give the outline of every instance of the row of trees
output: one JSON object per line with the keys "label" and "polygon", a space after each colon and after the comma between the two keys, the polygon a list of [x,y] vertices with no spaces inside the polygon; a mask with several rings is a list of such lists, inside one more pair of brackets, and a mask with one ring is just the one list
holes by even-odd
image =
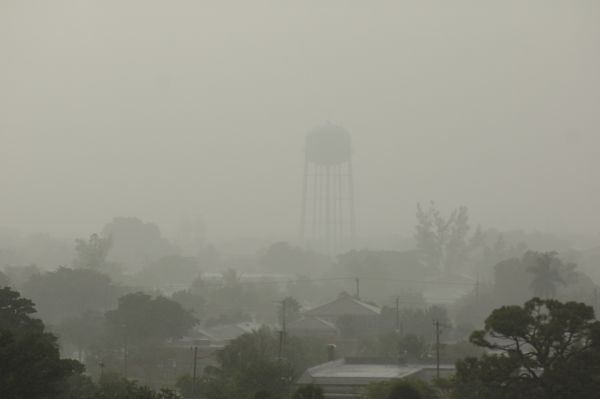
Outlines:
{"label": "row of trees", "polygon": [[[472,344],[491,352],[459,360],[455,377],[447,381],[438,381],[436,387],[409,382],[380,384],[369,387],[366,394],[369,398],[434,398],[443,393],[457,399],[544,398],[568,399],[573,398],[596,398],[600,388],[600,323],[595,318],[593,308],[582,303],[535,298],[522,305],[504,306],[494,310],[486,320],[484,329],[473,332],[470,338]],[[5,398],[79,398],[83,399],[110,398],[137,398],[164,399],[178,397],[171,391],[156,392],[106,372],[97,384],[82,374],[83,366],[78,362],[60,358],[55,335],[47,332],[43,323],[32,317],[35,311],[33,303],[7,287],[0,290],[0,388]],[[323,360],[325,356],[321,342],[289,338],[282,353],[278,332],[264,328],[232,341],[217,357],[217,366],[207,369],[194,390],[209,399],[285,398],[292,393],[292,381],[307,367]],[[167,313],[176,313],[181,311],[163,299],[136,294],[123,298],[120,307],[105,316],[114,327],[131,328],[130,333],[141,337],[139,345],[176,335],[194,323],[194,319],[183,313],[181,320],[187,320],[187,325],[172,319],[167,323],[149,323],[138,316],[147,308],[146,315],[159,311],[156,315],[162,318]],[[321,394],[318,389],[307,387],[293,394],[296,398],[317,397]],[[184,396],[190,394],[190,376],[179,379],[179,390]],[[179,330],[169,330],[172,324],[179,325]]]}
{"label": "row of trees", "polygon": [[60,358],[56,336],[47,331],[43,322],[33,317],[36,311],[33,302],[8,287],[0,288],[0,397],[9,399],[174,399],[179,396],[172,391],[164,390],[157,392],[111,373],[103,374],[97,384],[84,373],[84,366],[78,361]]}

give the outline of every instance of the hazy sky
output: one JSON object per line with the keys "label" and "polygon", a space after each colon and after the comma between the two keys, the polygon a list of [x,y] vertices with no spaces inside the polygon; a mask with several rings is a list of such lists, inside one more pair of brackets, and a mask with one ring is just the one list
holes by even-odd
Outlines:
{"label": "hazy sky", "polygon": [[183,215],[203,215],[210,237],[251,236],[293,238],[298,229],[304,137],[307,130],[328,120],[346,127],[353,134],[356,177],[358,230],[361,235],[411,234],[416,202],[434,200],[445,210],[465,203],[474,220],[498,228],[598,234],[600,193],[600,1],[547,1],[254,1],[0,0],[0,225],[69,236],[96,232],[114,216],[138,216],[170,230]]}

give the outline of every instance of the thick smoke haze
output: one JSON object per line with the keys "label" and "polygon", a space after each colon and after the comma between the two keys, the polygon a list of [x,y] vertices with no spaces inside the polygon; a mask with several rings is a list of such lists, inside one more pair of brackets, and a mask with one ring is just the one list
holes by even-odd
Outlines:
{"label": "thick smoke haze", "polygon": [[134,1],[1,1],[0,9],[0,225],[31,232],[41,231],[64,236],[88,236],[116,216],[135,216],[157,223],[169,233],[184,215],[202,215],[209,237],[296,238],[299,225],[304,137],[309,128],[331,121],[345,127],[353,136],[358,235],[410,235],[414,229],[416,203],[434,200],[443,210],[468,205],[473,221],[504,230],[517,229],[598,235],[600,115],[600,2],[594,1],[454,1],[424,2],[302,1],[291,5],[280,2]]}

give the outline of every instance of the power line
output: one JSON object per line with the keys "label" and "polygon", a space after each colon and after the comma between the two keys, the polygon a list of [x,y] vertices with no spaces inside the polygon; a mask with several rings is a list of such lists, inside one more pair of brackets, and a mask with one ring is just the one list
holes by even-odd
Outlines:
{"label": "power line", "polygon": [[[450,285],[467,286],[471,287],[476,286],[479,282],[462,282],[440,281],[433,281],[409,279],[399,279],[383,277],[371,277],[341,277],[319,278],[309,278],[278,280],[259,280],[255,281],[243,280],[238,280],[233,284],[240,285],[252,285],[275,284],[282,284],[303,283],[314,282],[333,281],[354,280],[358,286],[359,280],[391,282],[416,284],[435,285]],[[224,281],[209,281],[200,283],[200,287],[223,287],[228,285],[228,283]],[[180,284],[176,285],[174,284],[167,287],[175,288],[179,287],[184,288],[189,288],[189,286]]]}

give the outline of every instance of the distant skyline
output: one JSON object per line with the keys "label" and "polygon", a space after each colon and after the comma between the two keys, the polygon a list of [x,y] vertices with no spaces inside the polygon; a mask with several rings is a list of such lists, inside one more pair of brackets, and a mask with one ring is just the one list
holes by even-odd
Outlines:
{"label": "distant skyline", "polygon": [[0,224],[28,233],[44,232],[63,237],[84,236],[98,231],[115,216],[134,216],[159,225],[166,235],[172,236],[182,216],[203,217],[208,240],[241,237],[296,239],[299,226],[304,137],[310,129],[329,120],[346,128],[353,136],[358,236],[412,235],[416,203],[434,200],[445,213],[463,203],[469,208],[472,223],[504,230],[545,231],[562,234],[599,235],[600,171],[600,50],[600,1],[556,2],[547,1],[482,3],[477,1],[417,2],[308,1],[289,5],[267,2],[236,2],[235,7],[221,2],[97,1],[58,0],[45,2],[7,0],[0,6]]}

